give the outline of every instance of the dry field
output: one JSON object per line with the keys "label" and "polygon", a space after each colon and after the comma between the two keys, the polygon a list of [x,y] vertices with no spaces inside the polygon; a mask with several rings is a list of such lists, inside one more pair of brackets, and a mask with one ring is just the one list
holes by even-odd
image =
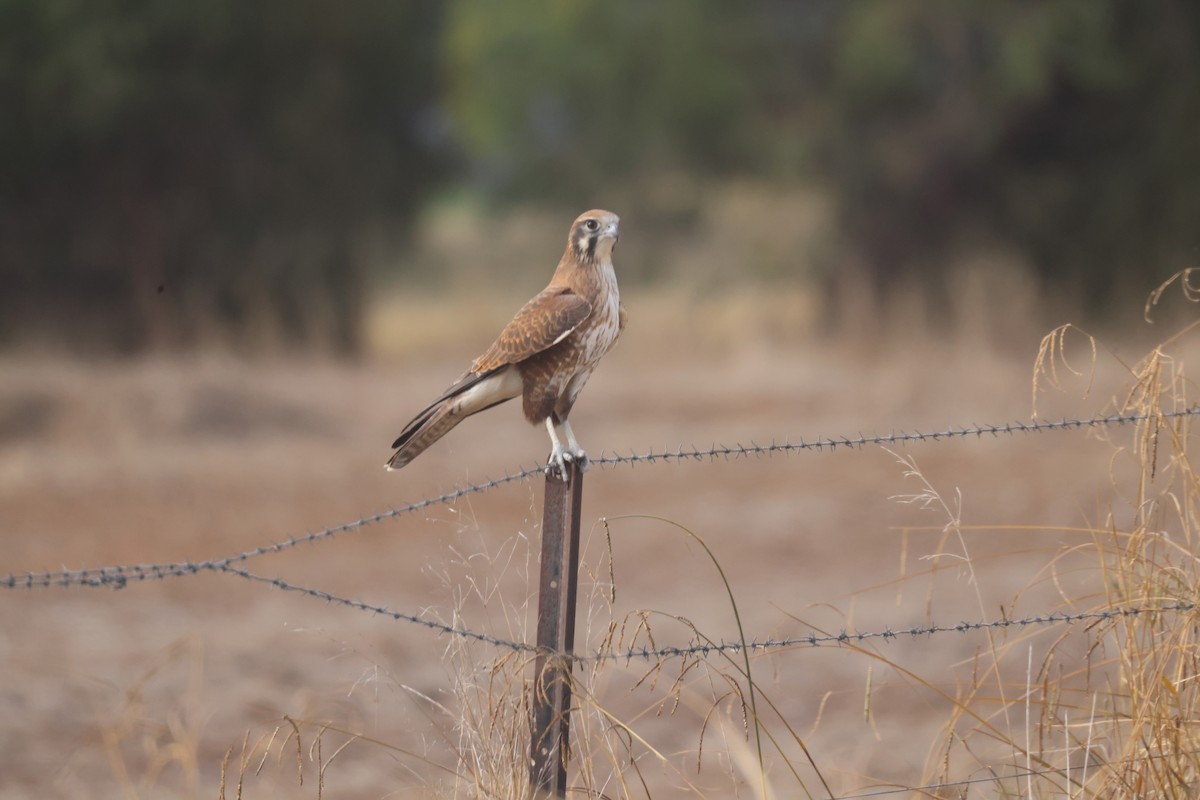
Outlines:
{"label": "dry field", "polygon": [[[0,798],[376,798],[504,796],[519,787],[524,656],[222,574],[205,573],[124,587],[0,590]],[[1096,553],[1140,520],[1146,491],[1132,426],[1104,431],[1070,431],[699,463],[596,467],[586,476],[580,652],[599,649],[616,623],[613,646],[669,645],[739,636],[730,602],[712,561],[678,525],[701,537],[724,569],[749,639],[974,621],[1103,607],[1118,582]],[[412,413],[459,372],[513,306],[480,301],[476,321],[439,348],[399,348],[356,364],[288,360],[249,363],[215,356],[85,364],[57,357],[7,356],[0,366],[0,574],[217,558],[397,506],[545,458],[546,437],[507,405],[469,421],[400,474],[381,470],[392,437]],[[1034,785],[995,777],[1030,768],[1044,772],[1033,792],[1080,795],[1102,760],[1120,758],[1123,734],[1101,723],[1126,680],[1114,638],[1080,624],[906,638],[842,647],[784,649],[752,658],[766,768],[758,768],[754,727],[746,723],[741,656],[603,663],[582,669],[574,774],[607,797],[761,797],[776,797],[845,795],[950,779],[981,779],[944,796],[990,796]],[[887,336],[878,344],[822,342],[795,326],[774,330],[748,299],[736,320],[715,319],[723,303],[693,309],[692,330],[670,322],[688,303],[634,297],[628,335],[596,374],[572,421],[591,453],[850,434],[1030,419],[1033,365],[1043,331],[1007,317],[1003,343],[979,329],[945,341],[929,335]],[[530,479],[245,563],[255,573],[511,639],[531,640],[541,481]],[[1061,389],[1042,392],[1038,410],[1045,417],[1106,414],[1124,402],[1149,333],[1102,339],[1094,376],[1059,371]],[[1090,373],[1091,350],[1082,336],[1068,341],[1071,363]],[[448,310],[415,302],[392,312],[443,318]],[[1156,480],[1167,481],[1177,458],[1164,440]],[[1196,345],[1185,338],[1173,348],[1169,374]]]}

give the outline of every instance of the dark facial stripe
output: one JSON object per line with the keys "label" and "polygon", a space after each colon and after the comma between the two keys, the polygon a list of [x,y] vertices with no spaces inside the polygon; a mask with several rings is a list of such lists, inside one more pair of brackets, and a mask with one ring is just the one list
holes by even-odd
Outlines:
{"label": "dark facial stripe", "polygon": [[581,260],[588,261],[594,260],[598,237],[596,233],[589,232],[581,226],[577,230],[577,234],[574,239],[574,247],[577,254]]}

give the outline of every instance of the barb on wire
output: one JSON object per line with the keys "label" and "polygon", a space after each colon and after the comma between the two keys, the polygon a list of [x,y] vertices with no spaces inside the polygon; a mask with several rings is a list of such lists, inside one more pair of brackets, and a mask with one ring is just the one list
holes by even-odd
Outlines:
{"label": "barb on wire", "polygon": [[[447,504],[467,495],[486,492],[494,488],[544,473],[547,465],[537,465],[531,468],[521,468],[500,478],[463,486],[446,493],[341,524],[258,547],[226,557],[195,562],[174,562],[144,565],[119,565],[79,570],[15,573],[0,579],[0,588],[101,587],[123,588],[130,582],[185,576],[204,571],[220,570],[262,556],[317,542],[433,506]],[[808,441],[726,446],[714,445],[709,448],[680,448],[658,452],[602,455],[589,461],[593,464],[607,465],[746,458],[756,456],[814,450],[818,451],[861,448],[868,445],[894,445],[951,439],[1092,428],[1138,423],[1152,418],[1171,419],[1200,414],[1200,405],[1187,409],[1157,414],[1117,414],[1080,419],[1064,418],[1055,421],[1023,422],[955,427],[933,432],[902,432],[885,435],[825,438]]]}

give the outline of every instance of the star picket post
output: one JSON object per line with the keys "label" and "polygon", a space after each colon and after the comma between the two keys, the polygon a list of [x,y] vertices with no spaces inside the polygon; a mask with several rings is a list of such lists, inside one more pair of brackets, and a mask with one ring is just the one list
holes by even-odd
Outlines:
{"label": "star picket post", "polygon": [[572,675],[578,580],[583,471],[578,461],[567,461],[565,475],[554,469],[547,469],[542,532],[537,637],[537,653],[532,690],[530,781],[536,796],[565,797],[569,752],[569,719],[572,697]]}

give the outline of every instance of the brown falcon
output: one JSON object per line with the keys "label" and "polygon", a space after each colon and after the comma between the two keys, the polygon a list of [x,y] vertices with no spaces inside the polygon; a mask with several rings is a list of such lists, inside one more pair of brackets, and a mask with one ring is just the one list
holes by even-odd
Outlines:
{"label": "brown falcon", "polygon": [[614,345],[626,321],[626,312],[620,301],[612,257],[619,231],[619,216],[607,211],[593,210],[580,215],[571,226],[565,251],[548,286],[528,302],[502,331],[490,348],[472,363],[471,368],[407,425],[392,445],[396,450],[386,464],[388,469],[400,469],[469,416],[521,395],[525,417],[533,425],[545,423],[552,443],[551,462],[565,475],[565,461],[578,460],[585,469],[588,461],[567,420],[580,392],[603,355]]}

